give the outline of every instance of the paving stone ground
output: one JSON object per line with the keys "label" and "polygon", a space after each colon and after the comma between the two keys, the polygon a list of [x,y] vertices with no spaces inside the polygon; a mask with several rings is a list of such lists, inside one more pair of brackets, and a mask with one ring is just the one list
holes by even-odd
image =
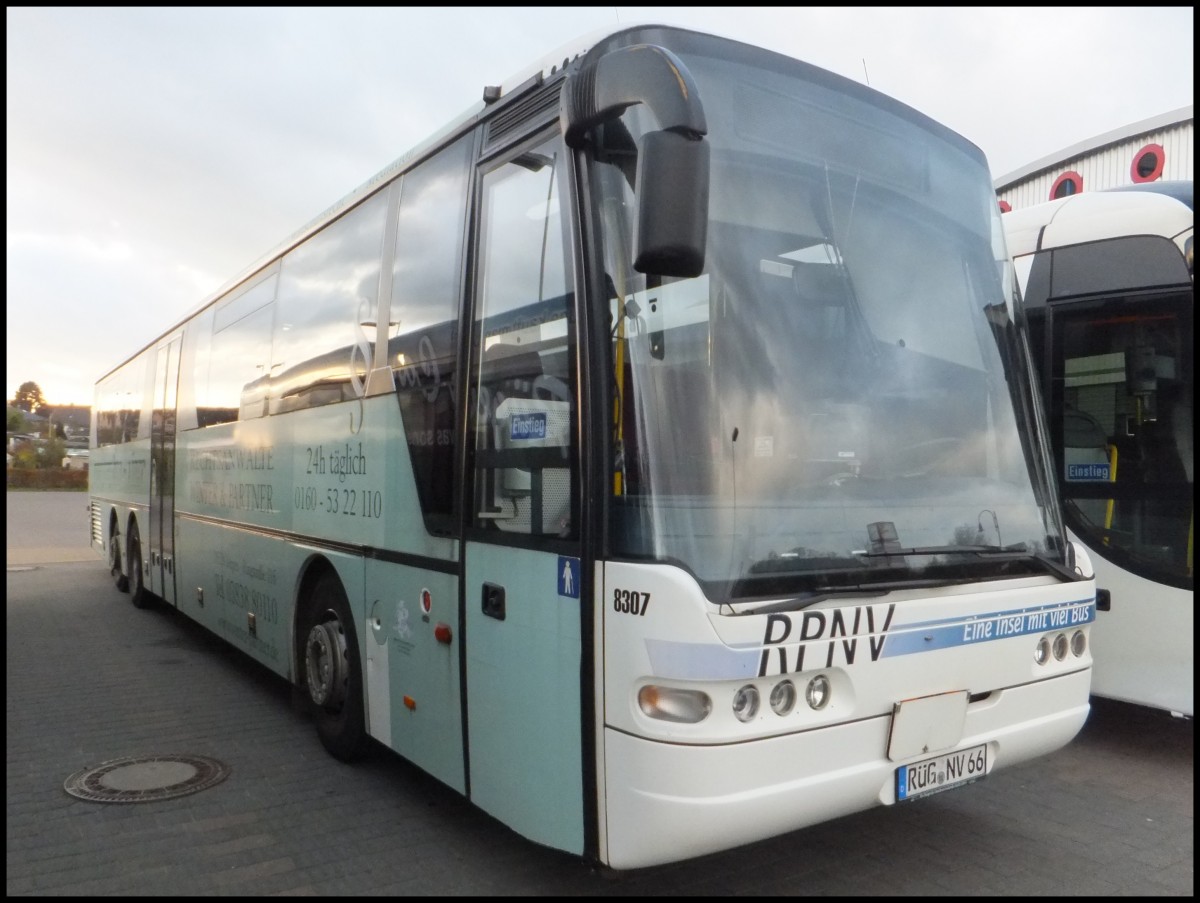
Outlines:
{"label": "paving stone ground", "polygon": [[[428,776],[380,747],[358,766],[341,765],[324,752],[308,719],[292,708],[287,683],[168,609],[135,610],[71,524],[60,523],[85,501],[81,494],[49,493],[40,500],[9,492],[7,598],[7,895],[71,895],[596,895],[954,895],[1193,896],[1193,725],[1167,714],[1098,699],[1083,731],[1069,746],[1040,760],[997,773],[977,784],[902,806],[873,810],[699,860],[614,875],[525,841]],[[150,803],[114,804],[78,800],[62,788],[72,774],[116,758],[175,754],[205,755],[232,767],[226,781],[192,795]],[[28,525],[43,516],[67,539],[42,541]],[[64,504],[64,514],[30,512]]]}

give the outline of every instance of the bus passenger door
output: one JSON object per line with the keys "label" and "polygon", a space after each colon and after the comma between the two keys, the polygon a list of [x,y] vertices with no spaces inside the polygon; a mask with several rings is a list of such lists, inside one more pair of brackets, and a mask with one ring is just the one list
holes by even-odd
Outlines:
{"label": "bus passenger door", "polygon": [[464,544],[465,648],[470,797],[474,803],[533,841],[580,854],[583,850],[580,548],[578,543],[579,479],[576,401],[574,299],[566,207],[560,207],[559,188],[564,185],[565,149],[558,135],[487,165],[479,182],[473,318],[468,387],[467,531]]}
{"label": "bus passenger door", "polygon": [[177,336],[158,349],[156,358],[151,429],[151,490],[148,527],[143,554],[149,569],[145,584],[150,591],[172,605],[176,604],[174,568],[174,511],[176,432],[176,408],[181,338]]}

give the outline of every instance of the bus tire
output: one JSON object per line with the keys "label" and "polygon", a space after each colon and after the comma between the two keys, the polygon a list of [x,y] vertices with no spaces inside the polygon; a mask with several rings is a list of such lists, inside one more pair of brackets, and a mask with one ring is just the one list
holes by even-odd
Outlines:
{"label": "bus tire", "polygon": [[307,615],[303,621],[304,637],[302,655],[303,678],[318,735],[325,749],[337,759],[348,762],[361,758],[367,747],[362,677],[357,639],[346,594],[336,574],[327,571],[318,578],[306,607]]}
{"label": "bus tire", "polygon": [[140,609],[146,609],[150,603],[150,598],[144,584],[143,564],[139,533],[136,523],[131,523],[128,533],[129,574],[128,578],[131,600],[134,606]]}
{"label": "bus tire", "polygon": [[124,574],[119,536],[114,528],[112,532],[108,552],[108,561],[115,586],[121,592],[127,592],[129,588],[128,577]]}

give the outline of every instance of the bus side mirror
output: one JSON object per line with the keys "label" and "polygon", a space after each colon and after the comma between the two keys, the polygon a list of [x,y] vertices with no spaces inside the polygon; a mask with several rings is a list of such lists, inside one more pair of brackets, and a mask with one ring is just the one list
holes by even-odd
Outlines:
{"label": "bus side mirror", "polygon": [[704,266],[708,212],[710,152],[708,142],[673,131],[653,131],[643,137],[638,156],[636,182],[637,208],[634,239],[634,268],[639,272],[663,276],[692,277],[700,275]]}

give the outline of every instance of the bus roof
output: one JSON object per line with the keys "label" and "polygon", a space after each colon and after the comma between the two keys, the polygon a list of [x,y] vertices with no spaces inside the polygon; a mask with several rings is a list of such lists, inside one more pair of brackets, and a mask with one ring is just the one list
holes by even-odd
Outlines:
{"label": "bus roof", "polygon": [[1016,258],[1042,250],[1098,240],[1139,234],[1156,235],[1171,238],[1192,227],[1194,216],[1190,201],[1192,181],[1185,181],[1170,189],[1116,190],[1083,193],[1004,213],[1003,219],[1009,253]]}

